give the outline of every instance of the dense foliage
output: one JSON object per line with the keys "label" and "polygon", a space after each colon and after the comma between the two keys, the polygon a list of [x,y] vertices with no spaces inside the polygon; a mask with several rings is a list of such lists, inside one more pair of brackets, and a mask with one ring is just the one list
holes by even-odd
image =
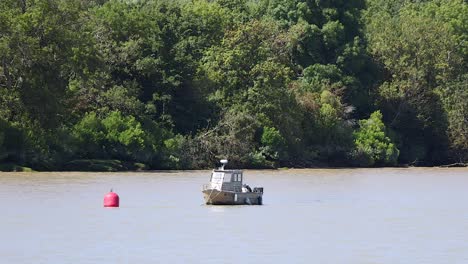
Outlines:
{"label": "dense foliage", "polygon": [[0,5],[0,165],[0,170],[28,167],[38,170],[96,169],[101,170],[132,169],[183,169],[212,167],[219,158],[227,158],[236,166],[256,168],[328,166],[353,166],[436,165],[468,161],[468,4],[462,0],[413,1],[409,0],[358,0],[354,1],[254,0],[1,0]]}

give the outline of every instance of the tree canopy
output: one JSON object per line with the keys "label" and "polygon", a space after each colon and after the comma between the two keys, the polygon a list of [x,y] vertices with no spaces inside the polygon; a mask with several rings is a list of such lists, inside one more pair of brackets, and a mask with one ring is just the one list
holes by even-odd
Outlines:
{"label": "tree canopy", "polygon": [[308,1],[302,0],[137,0],[3,0],[0,4],[0,163],[32,168],[36,170],[61,170],[87,168],[103,170],[128,169],[190,169],[211,167],[219,158],[229,158],[235,166],[257,168],[331,166],[364,166],[435,165],[468,161],[468,4],[462,0],[413,1],[409,0]]}

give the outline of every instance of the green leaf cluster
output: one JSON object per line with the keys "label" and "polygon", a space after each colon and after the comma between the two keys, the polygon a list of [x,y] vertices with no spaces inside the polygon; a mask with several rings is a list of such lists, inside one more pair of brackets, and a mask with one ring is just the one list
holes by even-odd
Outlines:
{"label": "green leaf cluster", "polygon": [[[128,160],[146,163],[151,163],[158,150],[158,144],[160,144],[154,136],[157,131],[145,130],[142,124],[132,116],[123,116],[119,111],[113,111],[102,117],[97,116],[95,112],[87,113],[71,130],[71,134],[76,145],[76,158],[99,159],[117,159]],[[148,133],[151,131],[153,134]]]}
{"label": "green leaf cluster", "polygon": [[386,134],[385,130],[385,126],[382,120],[382,115],[380,111],[373,112],[369,118],[369,119],[359,121],[359,129],[354,132],[354,140],[356,147],[355,154],[355,161],[362,162],[358,165],[363,166],[386,165],[396,165],[399,151]]}

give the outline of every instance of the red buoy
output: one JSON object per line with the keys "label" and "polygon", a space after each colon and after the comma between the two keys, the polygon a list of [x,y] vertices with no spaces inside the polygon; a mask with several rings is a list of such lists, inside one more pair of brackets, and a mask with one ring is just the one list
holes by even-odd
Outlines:
{"label": "red buoy", "polygon": [[119,207],[119,197],[116,193],[112,192],[112,188],[109,193],[105,195],[104,200],[104,207]]}

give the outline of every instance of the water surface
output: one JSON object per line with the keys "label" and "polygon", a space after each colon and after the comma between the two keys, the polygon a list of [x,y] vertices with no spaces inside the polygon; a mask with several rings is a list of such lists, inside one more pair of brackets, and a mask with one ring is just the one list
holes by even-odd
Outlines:
{"label": "water surface", "polygon": [[[468,263],[468,169],[424,168],[405,169],[333,169],[254,171],[245,171],[245,181],[252,186],[264,186],[264,206],[204,206],[200,187],[209,179],[209,171],[156,172],[146,173],[0,173],[0,263],[240,263],[374,263]],[[121,208],[102,208],[103,197],[111,188],[120,195]]]}

